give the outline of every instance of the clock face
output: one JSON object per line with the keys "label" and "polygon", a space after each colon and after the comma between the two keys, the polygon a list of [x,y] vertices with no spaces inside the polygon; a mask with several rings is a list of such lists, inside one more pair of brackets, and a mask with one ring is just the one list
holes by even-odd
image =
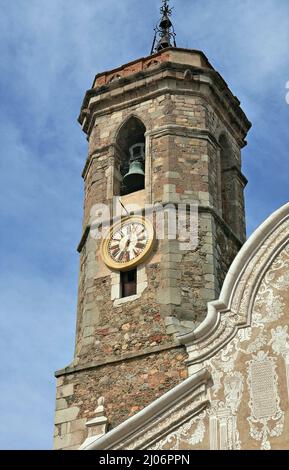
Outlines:
{"label": "clock face", "polygon": [[114,232],[111,238],[109,243],[108,250],[110,257],[115,261],[120,263],[132,261],[141,255],[145,249],[148,242],[148,232],[144,224],[137,222],[129,222],[122,226]]}
{"label": "clock face", "polygon": [[108,237],[103,241],[101,251],[104,261],[109,267],[120,270],[127,270],[139,264],[151,250],[153,245],[154,235],[153,228],[150,223],[141,217],[130,217],[125,220],[111,227]]}

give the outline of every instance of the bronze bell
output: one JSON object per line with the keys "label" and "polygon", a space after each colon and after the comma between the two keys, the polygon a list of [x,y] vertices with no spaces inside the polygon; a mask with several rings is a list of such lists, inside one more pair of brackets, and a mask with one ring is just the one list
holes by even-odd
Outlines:
{"label": "bronze bell", "polygon": [[162,18],[160,22],[159,27],[164,30],[167,30],[172,27],[172,23],[169,17],[165,14]]}
{"label": "bronze bell", "polygon": [[130,154],[130,161],[129,170],[126,174],[123,179],[123,183],[126,188],[128,192],[132,192],[137,191],[144,188],[145,173],[144,172],[144,164],[145,156],[144,151],[145,145],[142,143],[138,144],[134,144],[129,150]]}
{"label": "bronze bell", "polygon": [[169,34],[164,34],[159,42],[158,50],[160,50],[170,47],[171,43],[170,45],[170,39]]}

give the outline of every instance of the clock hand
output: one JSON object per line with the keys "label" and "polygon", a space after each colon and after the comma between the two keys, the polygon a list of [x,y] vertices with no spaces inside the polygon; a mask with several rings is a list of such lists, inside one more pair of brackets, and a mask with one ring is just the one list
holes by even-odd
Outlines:
{"label": "clock hand", "polygon": [[124,247],[125,250],[128,248],[131,242],[132,241],[128,240],[127,241]]}

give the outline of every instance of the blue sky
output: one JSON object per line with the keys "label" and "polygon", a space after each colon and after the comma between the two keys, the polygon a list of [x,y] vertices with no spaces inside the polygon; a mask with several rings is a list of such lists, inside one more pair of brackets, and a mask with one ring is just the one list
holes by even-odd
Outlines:
{"label": "blue sky", "polygon": [[[84,93],[91,85],[96,73],[112,68],[149,53],[160,0],[12,0],[0,0],[0,138],[0,310],[1,316],[0,339],[1,368],[0,379],[0,449],[50,449],[52,445],[55,388],[54,371],[69,364],[73,356],[78,268],[76,248],[81,235],[82,203],[82,185],[81,172],[87,155],[87,141],[76,121]],[[244,172],[249,180],[246,195],[248,230],[249,234],[273,211],[288,201],[289,106],[285,100],[285,86],[289,79],[289,0],[172,0],[178,46],[203,50],[216,69],[220,72],[239,99],[253,126],[248,137],[248,146],[243,152]]]}

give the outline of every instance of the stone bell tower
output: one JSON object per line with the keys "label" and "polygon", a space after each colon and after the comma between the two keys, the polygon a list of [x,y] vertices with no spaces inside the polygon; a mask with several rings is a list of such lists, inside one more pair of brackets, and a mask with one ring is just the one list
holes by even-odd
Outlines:
{"label": "stone bell tower", "polygon": [[[57,372],[57,393],[55,427],[55,448],[78,448],[87,436],[87,422],[95,417],[95,410],[100,397],[104,397],[108,426],[112,428],[137,412],[187,377],[185,349],[178,343],[178,335],[193,330],[205,316],[207,302],[217,298],[229,266],[245,240],[245,218],[243,193],[246,181],[241,171],[241,153],[250,124],[241,108],[240,103],[202,52],[177,47],[170,17],[171,11],[165,1],[161,10],[162,18],[157,28],[151,55],[97,75],[90,90],[85,95],[79,119],[88,141],[88,155],[82,175],[84,182],[84,212],[82,236],[78,249],[80,256],[80,267],[75,356],[71,365]],[[94,206],[102,204],[111,210],[115,200],[120,200],[123,208],[135,203],[144,208],[147,203],[176,206],[198,203],[198,221],[199,243],[194,249],[181,250],[179,241],[172,239],[156,240],[147,256],[138,262],[137,248],[142,251],[142,238],[134,243],[136,260],[131,269],[108,264],[102,253],[102,241],[91,236],[95,216]],[[110,245],[117,262],[123,262],[123,253],[131,242],[125,242],[120,249],[121,235],[115,235],[115,241]],[[108,225],[113,227],[113,221],[108,219]],[[130,262],[131,253],[124,260]]]}

